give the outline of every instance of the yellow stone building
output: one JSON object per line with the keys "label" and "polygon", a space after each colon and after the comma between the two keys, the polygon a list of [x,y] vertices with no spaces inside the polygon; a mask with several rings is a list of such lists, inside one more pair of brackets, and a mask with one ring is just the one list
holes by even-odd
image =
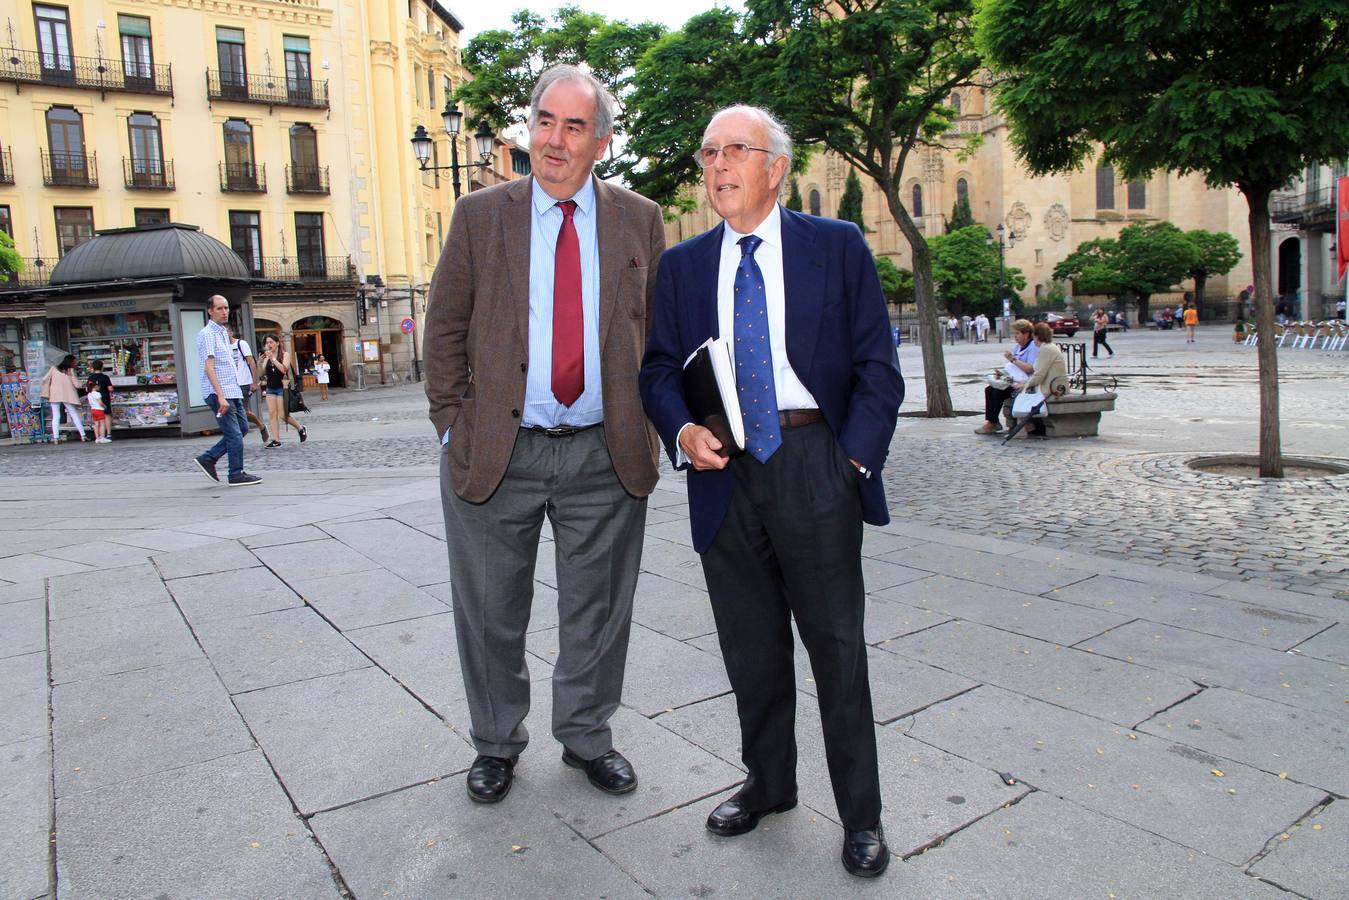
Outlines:
{"label": "yellow stone building", "polygon": [[[450,91],[464,79],[457,40],[463,24],[435,0],[80,0],[76,2],[0,0],[6,24],[0,56],[0,228],[11,234],[28,265],[9,286],[40,287],[61,255],[99,230],[168,221],[194,224],[235,249],[256,275],[289,285],[254,291],[256,330],[281,332],[292,339],[302,368],[320,351],[330,359],[338,385],[352,377],[351,364],[366,360],[368,380],[409,378],[419,351],[398,325],[405,317],[420,322],[426,291],[456,198],[449,172],[420,172],[409,139],[421,124],[436,140],[432,162],[447,163],[451,155],[440,115]],[[0,343],[12,350],[23,337],[43,338],[41,300],[7,304],[0,289]],[[464,189],[528,171],[527,154],[498,140],[488,168],[460,175]],[[459,160],[476,163],[472,124],[460,138]]]}
{"label": "yellow stone building", "polygon": [[[1089,163],[1083,171],[1061,176],[1032,177],[1016,159],[1003,118],[990,108],[987,90],[977,87],[960,90],[950,101],[960,114],[938,148],[917,148],[906,169],[900,195],[922,232],[929,237],[942,234],[959,197],[967,195],[974,220],[993,231],[1000,222],[1014,239],[1006,250],[1006,264],[1020,268],[1028,282],[1020,297],[1033,305],[1051,289],[1053,268],[1085,240],[1115,236],[1130,222],[1167,220],[1181,228],[1229,232],[1240,242],[1244,259],[1230,275],[1210,278],[1206,293],[1212,300],[1233,296],[1252,281],[1246,202],[1236,190],[1210,191],[1201,178],[1161,172],[1142,184],[1123,184],[1110,169]],[[850,165],[834,153],[816,154],[798,180],[805,213],[836,216]],[[878,188],[859,171],[864,193],[863,212],[872,249],[904,268],[911,268],[911,253]],[[666,238],[673,243],[708,229],[719,220],[703,199],[698,209],[669,224]],[[966,148],[973,134],[981,138],[971,153]]]}

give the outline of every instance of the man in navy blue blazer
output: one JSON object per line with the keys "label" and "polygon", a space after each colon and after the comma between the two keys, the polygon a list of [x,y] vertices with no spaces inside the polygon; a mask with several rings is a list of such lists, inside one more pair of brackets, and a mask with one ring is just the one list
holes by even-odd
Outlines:
{"label": "man in navy blue blazer", "polygon": [[[692,537],[702,561],[727,672],[736,696],[747,778],[739,791],[712,811],[706,826],[720,836],[751,831],[765,815],[796,806],[795,686],[791,622],[794,617],[814,671],[833,792],[845,833],[841,860],[848,871],[864,877],[883,873],[890,857],[883,833],[874,726],[863,629],[864,589],[861,561],[862,523],[885,524],[890,519],[880,478],[904,391],[881,288],[871,253],[855,224],[786,211],[777,203],[790,165],[792,144],[782,125],[764,109],[734,105],[712,117],[697,156],[711,204],[725,222],[665,252],[658,267],[655,313],[639,381],[643,403],[677,468],[687,468]],[[713,432],[693,422],[682,389],[682,364],[704,341],[713,336],[733,340],[737,391],[747,436],[747,454],[728,460]]]}

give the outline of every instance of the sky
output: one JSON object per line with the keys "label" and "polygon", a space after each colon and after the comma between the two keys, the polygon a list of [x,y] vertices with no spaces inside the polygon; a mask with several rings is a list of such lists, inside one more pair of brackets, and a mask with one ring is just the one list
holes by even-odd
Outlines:
{"label": "sky", "polygon": [[465,0],[441,0],[466,26],[460,37],[461,47],[480,31],[511,27],[511,13],[518,9],[527,8],[549,17],[561,5],[573,5],[587,11],[601,14],[610,19],[625,19],[629,21],[658,21],[672,29],[680,27],[692,16],[717,6],[743,9],[743,3],[738,0],[664,0],[657,4],[635,4],[630,0],[556,0],[552,2],[529,0],[484,3]]}

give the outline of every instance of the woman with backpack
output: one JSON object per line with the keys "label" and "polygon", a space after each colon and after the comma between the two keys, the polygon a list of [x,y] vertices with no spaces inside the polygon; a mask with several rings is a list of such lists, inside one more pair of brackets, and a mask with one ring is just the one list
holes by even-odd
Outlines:
{"label": "woman with backpack", "polygon": [[297,429],[301,444],[307,440],[307,430],[294,419],[286,408],[286,384],[290,376],[291,356],[288,351],[282,349],[276,336],[269,334],[264,338],[263,369],[264,392],[271,428],[272,440],[263,446],[268,449],[280,447],[279,437],[283,420]]}

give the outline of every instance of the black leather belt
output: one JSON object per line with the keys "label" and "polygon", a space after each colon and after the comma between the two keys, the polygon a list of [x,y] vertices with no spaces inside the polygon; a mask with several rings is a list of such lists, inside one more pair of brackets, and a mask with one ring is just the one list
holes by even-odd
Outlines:
{"label": "black leather belt", "polygon": [[600,426],[602,422],[579,426],[558,426],[547,428],[539,426],[522,426],[522,430],[526,430],[552,438],[568,437]]}
{"label": "black leather belt", "polygon": [[779,423],[782,428],[795,428],[815,423],[822,420],[823,416],[819,409],[793,409],[779,411]]}

